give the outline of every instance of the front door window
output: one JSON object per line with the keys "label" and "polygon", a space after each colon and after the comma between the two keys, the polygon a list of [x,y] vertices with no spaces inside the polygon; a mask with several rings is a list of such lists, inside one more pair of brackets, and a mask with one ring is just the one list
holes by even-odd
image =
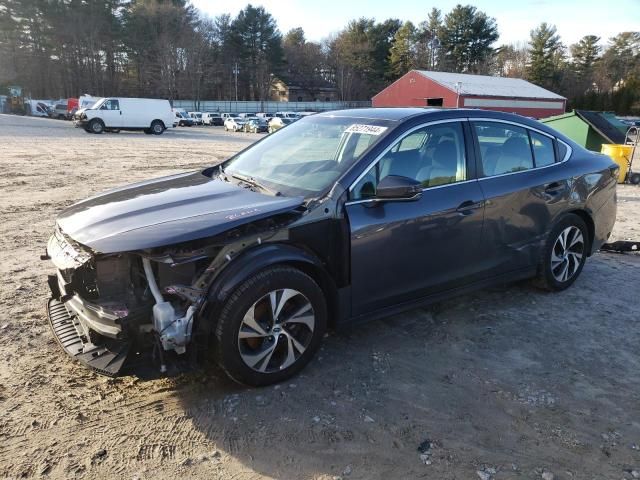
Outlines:
{"label": "front door window", "polygon": [[378,162],[370,168],[363,178],[358,181],[352,190],[352,200],[359,200],[375,197],[377,186],[380,180],[389,175],[403,176],[419,181],[424,188],[449,184],[466,180],[467,178],[463,130],[460,122],[450,122],[426,126],[412,132],[405,136],[391,147]]}

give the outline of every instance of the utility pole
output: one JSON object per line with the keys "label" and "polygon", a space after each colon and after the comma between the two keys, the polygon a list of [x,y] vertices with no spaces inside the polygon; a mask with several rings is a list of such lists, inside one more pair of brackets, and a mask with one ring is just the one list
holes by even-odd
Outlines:
{"label": "utility pole", "polygon": [[460,93],[462,85],[462,83],[460,82],[456,82],[455,84],[457,95],[456,108],[460,108]]}
{"label": "utility pole", "polygon": [[238,100],[238,75],[239,71],[238,67],[238,63],[236,62],[234,67],[233,69],[233,73],[235,77],[235,97],[236,103]]}

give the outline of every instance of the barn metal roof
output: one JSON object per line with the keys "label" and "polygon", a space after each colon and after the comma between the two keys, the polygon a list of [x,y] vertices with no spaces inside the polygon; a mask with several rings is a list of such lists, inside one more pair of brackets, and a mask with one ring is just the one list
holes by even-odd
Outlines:
{"label": "barn metal roof", "polygon": [[465,74],[417,70],[423,76],[455,92],[459,91],[456,85],[459,84],[459,90],[460,95],[503,97],[510,97],[538,99],[552,99],[563,100],[566,98],[522,79],[490,76]]}

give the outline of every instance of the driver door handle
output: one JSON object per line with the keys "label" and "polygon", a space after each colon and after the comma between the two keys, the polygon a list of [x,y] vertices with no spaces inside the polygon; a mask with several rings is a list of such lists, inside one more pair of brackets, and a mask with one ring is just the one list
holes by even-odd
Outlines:
{"label": "driver door handle", "polygon": [[464,215],[471,215],[477,210],[484,207],[484,201],[476,202],[468,200],[463,202],[458,206],[456,210],[459,214]]}

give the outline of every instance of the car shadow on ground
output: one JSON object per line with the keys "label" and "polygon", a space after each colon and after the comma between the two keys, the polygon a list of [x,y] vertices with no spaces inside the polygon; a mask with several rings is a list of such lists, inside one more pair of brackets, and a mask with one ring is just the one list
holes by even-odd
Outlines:
{"label": "car shadow on ground", "polygon": [[[616,260],[601,257],[588,263],[584,274],[572,289],[558,294],[543,293],[524,283],[487,290],[330,335],[314,361],[299,375],[279,385],[253,390],[235,384],[218,369],[196,375],[179,389],[180,402],[194,427],[217,448],[222,459],[231,456],[253,471],[276,478],[415,478],[433,474],[437,478],[474,478],[480,472],[540,478],[543,471],[569,472],[579,478],[595,471],[606,475],[622,472],[622,465],[633,460],[628,448],[611,457],[612,446],[603,447],[602,433],[614,429],[621,436],[640,436],[640,430],[635,420],[640,412],[625,391],[626,385],[638,385],[640,361],[633,354],[638,333],[628,334],[633,315],[606,316],[614,306],[597,301],[594,293],[623,286],[624,280],[616,277]],[[604,288],[601,278],[609,278]]]}

